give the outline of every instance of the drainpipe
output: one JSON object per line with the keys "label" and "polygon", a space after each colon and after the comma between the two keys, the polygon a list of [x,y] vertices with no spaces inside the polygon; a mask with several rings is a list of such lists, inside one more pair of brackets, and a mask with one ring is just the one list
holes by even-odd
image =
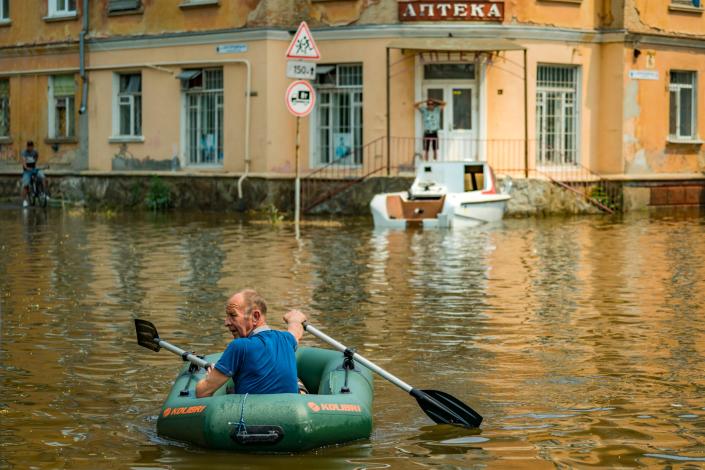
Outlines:
{"label": "drainpipe", "polygon": [[247,77],[246,80],[246,118],[245,126],[246,130],[245,141],[245,171],[238,180],[238,199],[242,201],[243,195],[242,188],[242,184],[244,180],[248,175],[250,167],[250,153],[249,149],[250,129],[250,115],[251,93],[251,67],[249,62],[246,62]]}
{"label": "drainpipe", "polygon": [[83,0],[82,19],[83,24],[79,39],[80,67],[80,72],[82,88],[81,95],[81,103],[79,108],[80,136],[80,141],[79,145],[80,149],[81,161],[78,163],[79,169],[88,169],[88,122],[87,105],[88,83],[85,64],[86,60],[85,47],[85,38],[88,33],[89,21],[89,0]]}
{"label": "drainpipe", "polygon": [[528,180],[529,172],[529,165],[528,122],[528,74],[527,49],[525,48],[523,52],[524,78],[524,149],[524,175]]}
{"label": "drainpipe", "polygon": [[80,74],[82,81],[82,88],[81,105],[79,109],[79,113],[82,114],[86,112],[87,92],[87,83],[85,67],[85,36],[87,35],[88,27],[88,0],[83,0],[83,9],[82,13],[83,25],[80,35]]}

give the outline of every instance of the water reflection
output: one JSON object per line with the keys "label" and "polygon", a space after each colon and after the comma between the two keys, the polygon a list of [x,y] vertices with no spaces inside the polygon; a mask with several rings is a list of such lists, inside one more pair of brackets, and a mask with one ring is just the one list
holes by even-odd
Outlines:
{"label": "water reflection", "polygon": [[[295,456],[237,456],[241,468],[415,468],[421,466],[523,468],[697,465],[705,454],[702,399],[705,320],[700,313],[705,294],[699,287],[705,282],[705,223],[700,211],[635,214],[613,218],[595,217],[515,220],[467,231],[434,230],[380,231],[357,221],[341,228],[306,226],[297,242],[291,227],[214,214],[126,214],[115,217],[56,211],[2,211],[0,218],[0,466],[95,468],[96,460],[117,467],[231,468],[234,456],[166,441],[155,435],[155,417],[180,364],[169,352],[153,353],[135,345],[132,318],[145,316],[156,324],[162,337],[181,347],[203,353],[220,350],[230,338],[222,326],[222,306],[229,293],[246,285],[258,288],[267,298],[275,328],[288,307],[303,308],[318,327],[416,387],[441,389],[467,402],[486,417],[481,430],[469,431],[447,426],[432,426],[412,398],[384,380],[377,380],[372,439]],[[304,337],[304,344],[318,344],[314,338]]]}

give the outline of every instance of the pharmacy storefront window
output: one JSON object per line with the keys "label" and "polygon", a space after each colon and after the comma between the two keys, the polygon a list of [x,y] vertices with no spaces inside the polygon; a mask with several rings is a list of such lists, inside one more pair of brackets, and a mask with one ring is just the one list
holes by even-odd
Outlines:
{"label": "pharmacy storefront window", "polygon": [[537,163],[541,165],[574,165],[578,163],[578,128],[579,114],[578,81],[579,69],[573,66],[551,65],[539,65],[537,73],[536,117]]}
{"label": "pharmacy storefront window", "polygon": [[337,65],[321,65],[317,67],[315,86],[317,91],[318,101],[313,117],[314,127],[313,166],[320,166],[329,164],[358,165],[362,163],[362,148],[363,140],[362,129],[363,125],[362,116],[363,93],[362,88],[362,64],[339,64]]}

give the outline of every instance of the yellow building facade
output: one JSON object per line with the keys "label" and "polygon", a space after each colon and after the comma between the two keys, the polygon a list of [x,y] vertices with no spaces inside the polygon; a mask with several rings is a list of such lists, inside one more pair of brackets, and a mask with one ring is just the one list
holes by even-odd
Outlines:
{"label": "yellow building facade", "polygon": [[300,120],[300,168],[302,175],[328,165],[355,167],[372,164],[402,167],[422,153],[423,123],[415,104],[430,97],[445,102],[439,133],[439,158],[488,160],[498,172],[518,177],[548,177],[578,168],[613,180],[644,183],[634,205],[698,202],[686,193],[669,198],[649,188],[655,181],[699,184],[705,165],[702,137],[705,133],[705,18],[700,0],[531,0],[526,2],[433,0],[242,1],[228,0],[33,0],[0,2],[0,165],[7,171],[14,167],[26,140],[34,140],[43,159],[52,169],[93,173],[178,171],[187,174],[252,175],[289,179],[295,172],[297,119],[286,110],[285,91],[294,78],[287,77],[286,51],[300,22],[307,21],[320,54],[313,83],[317,102],[311,114]]}

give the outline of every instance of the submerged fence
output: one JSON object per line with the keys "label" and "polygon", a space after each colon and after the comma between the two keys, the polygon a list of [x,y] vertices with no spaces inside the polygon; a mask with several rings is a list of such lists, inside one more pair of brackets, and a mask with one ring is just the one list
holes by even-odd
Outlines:
{"label": "submerged fence", "polygon": [[339,193],[371,176],[413,176],[416,162],[424,159],[443,161],[474,160],[487,162],[498,177],[546,179],[587,200],[607,213],[622,209],[621,184],[607,181],[600,175],[578,164],[536,164],[536,141],[519,139],[446,139],[440,138],[436,141],[426,141],[422,138],[402,137],[380,137],[363,146],[344,158],[334,159],[314,169],[302,178],[302,208],[305,213]]}

